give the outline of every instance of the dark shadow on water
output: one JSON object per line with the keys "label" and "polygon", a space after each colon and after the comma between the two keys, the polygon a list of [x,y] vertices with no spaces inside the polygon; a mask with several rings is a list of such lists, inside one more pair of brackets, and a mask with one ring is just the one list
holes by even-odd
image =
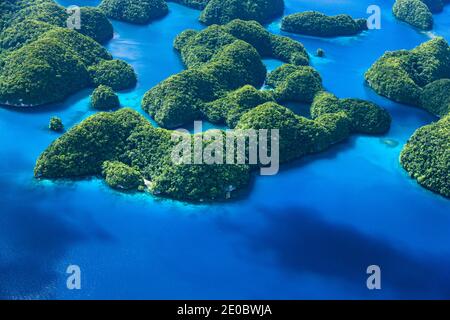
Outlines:
{"label": "dark shadow on water", "polygon": [[314,162],[324,160],[331,160],[335,159],[341,153],[349,150],[354,148],[356,143],[357,135],[353,135],[344,141],[332,146],[328,149],[322,152],[314,154],[307,155],[297,160],[284,164],[282,164],[280,168],[280,172],[288,171],[293,169],[297,169],[301,167],[306,166]]}
{"label": "dark shadow on water", "polygon": [[342,289],[342,298],[356,298],[347,294],[349,288],[356,287],[365,293],[367,279],[366,268],[371,265],[380,265],[382,273],[382,288],[394,292],[397,298],[410,298],[414,299],[423,298],[450,298],[450,259],[428,255],[413,255],[409,252],[402,250],[382,239],[367,235],[351,227],[330,222],[321,218],[321,214],[314,209],[302,207],[285,207],[281,206],[274,208],[256,208],[258,214],[262,215],[265,221],[264,226],[258,228],[233,224],[227,221],[220,221],[224,229],[243,237],[250,255],[247,259],[266,259],[267,256],[274,257],[276,263],[288,273],[299,274],[313,273],[321,277],[338,279],[349,285]]}
{"label": "dark shadow on water", "polygon": [[[48,197],[48,191],[38,188],[17,186],[13,176],[4,176],[0,185],[0,207],[2,208],[0,216],[0,299],[48,299],[57,298],[55,294],[58,288],[64,287],[65,283],[59,280],[65,279],[65,270],[60,270],[59,264],[70,248],[80,243],[88,241],[108,243],[114,241],[113,236],[94,221],[90,212],[79,212],[69,204],[65,204],[65,200],[52,197],[53,201],[58,201],[62,204],[58,207],[58,212],[49,212],[46,208],[46,202],[42,200]],[[64,194],[59,196],[64,198]]]}
{"label": "dark shadow on water", "polygon": [[9,110],[20,113],[32,113],[36,114],[43,113],[47,113],[50,111],[57,111],[66,110],[69,106],[73,106],[78,102],[84,99],[91,94],[93,89],[91,88],[89,89],[85,89],[78,92],[68,97],[63,101],[59,102],[40,106],[28,107],[17,107],[2,105],[0,103],[0,107]]}

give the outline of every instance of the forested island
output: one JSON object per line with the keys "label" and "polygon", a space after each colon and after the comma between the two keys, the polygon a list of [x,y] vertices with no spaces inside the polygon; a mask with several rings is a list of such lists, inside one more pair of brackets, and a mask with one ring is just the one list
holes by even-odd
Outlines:
{"label": "forested island", "polygon": [[441,118],[438,122],[420,129],[416,132],[407,144],[401,154],[401,162],[405,169],[423,186],[446,197],[450,197],[449,187],[450,175],[450,127],[449,123],[450,107],[450,48],[447,42],[442,38],[435,38],[411,50],[401,50],[384,54],[366,73],[366,79],[369,85],[378,93],[398,102],[420,107]]}
{"label": "forested island", "polygon": [[[142,101],[142,107],[164,128],[155,128],[138,112],[126,108],[113,112],[96,114],[71,129],[54,142],[38,159],[35,169],[35,177],[50,179],[102,176],[112,188],[125,191],[141,191],[148,190],[157,195],[185,201],[217,201],[235,197],[250,184],[252,173],[260,165],[234,164],[214,164],[210,165],[174,164],[171,157],[176,142],[171,139],[173,131],[168,130],[195,120],[206,119],[238,129],[278,129],[280,133],[280,161],[284,163],[311,154],[321,152],[346,139],[353,133],[382,134],[390,130],[391,116],[383,109],[369,102],[356,99],[339,99],[324,89],[319,73],[309,65],[308,55],[302,44],[286,37],[273,35],[255,21],[234,20],[222,26],[215,25],[200,31],[186,30],[177,37],[174,43],[187,69],[165,80],[147,92]],[[288,101],[297,101],[311,104],[311,119],[297,115],[281,104]],[[205,137],[223,137],[225,131],[214,130],[188,137],[194,149],[195,138],[200,135],[205,138],[204,143],[207,147],[216,140]],[[260,57],[274,57],[287,63],[268,74]],[[262,85],[266,83],[271,88],[262,90]]]}
{"label": "forested island", "polygon": [[80,31],[67,28],[66,22],[69,16],[65,9],[51,0],[14,1],[8,0],[0,6],[1,15],[0,44],[0,103],[5,105],[23,107],[30,107],[62,101],[70,95],[87,87],[95,87],[101,84],[112,86],[116,90],[121,90],[133,87],[136,83],[136,76],[132,67],[122,61],[115,60],[101,44],[113,37],[113,27],[106,17],[99,9],[87,7],[81,8],[81,13],[83,20]]}
{"label": "forested island", "polygon": [[368,29],[367,26],[367,21],[364,19],[353,19],[351,16],[344,14],[333,16],[328,16],[322,13],[315,11],[308,11],[289,15],[283,18],[281,27],[283,31],[299,34],[322,37],[326,37],[349,36],[356,35]]}
{"label": "forested island", "polygon": [[450,0],[396,0],[393,8],[393,12],[395,16],[399,19],[419,29],[424,30],[431,30],[433,27],[433,13],[437,13],[442,11],[445,4],[450,3]]}

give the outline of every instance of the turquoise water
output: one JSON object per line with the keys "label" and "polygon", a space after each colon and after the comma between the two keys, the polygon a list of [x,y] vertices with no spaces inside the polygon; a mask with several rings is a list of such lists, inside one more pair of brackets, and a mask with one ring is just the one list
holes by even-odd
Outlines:
{"label": "turquoise water", "polygon": [[[130,195],[114,192],[98,180],[53,183],[34,181],[32,172],[36,158],[57,136],[46,129],[50,117],[58,114],[69,128],[94,113],[89,107],[89,90],[79,93],[61,104],[30,110],[0,109],[0,298],[101,299],[216,299],[379,298],[450,298],[450,202],[420,187],[408,177],[398,162],[399,153],[409,136],[418,128],[437,119],[421,110],[396,104],[378,96],[363,84],[363,73],[386,50],[411,49],[432,35],[418,32],[393,18],[389,10],[393,1],[377,1],[383,10],[382,29],[351,38],[324,39],[296,36],[312,54],[320,47],[326,51],[326,59],[312,59],[312,64],[320,71],[327,89],[339,96],[369,99],[389,109],[393,117],[393,129],[384,137],[356,136],[326,152],[289,165],[276,177],[257,177],[248,196],[236,202],[213,205],[190,205],[145,195]],[[184,69],[172,47],[173,38],[186,28],[202,29],[197,19],[200,12],[170,3],[170,15],[147,26],[134,26],[114,21],[116,36],[107,46],[115,57],[131,62],[139,75],[139,83],[135,90],[119,94],[122,104],[140,111],[140,100],[145,91],[170,75]],[[314,8],[329,14],[346,13],[362,18],[373,0],[324,1],[287,0],[286,14]],[[369,291],[366,287],[366,267],[373,264],[380,265],[382,272],[382,291]],[[66,290],[66,267],[71,264],[79,265],[82,271],[82,291]],[[449,5],[443,14],[436,15],[435,33],[450,39]],[[279,33],[280,20],[267,26],[272,32]],[[270,70],[280,64],[276,60],[265,60]],[[294,105],[297,113],[308,114],[304,106]],[[87,1],[65,1],[61,4],[87,4]]]}

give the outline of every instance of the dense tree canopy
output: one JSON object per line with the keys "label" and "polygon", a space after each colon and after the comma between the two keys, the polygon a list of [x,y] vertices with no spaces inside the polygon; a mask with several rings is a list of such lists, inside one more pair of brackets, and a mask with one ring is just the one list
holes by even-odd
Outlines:
{"label": "dense tree canopy", "polygon": [[430,10],[426,4],[420,0],[396,0],[393,9],[393,13],[398,19],[406,22],[417,28],[424,30],[428,30],[432,29],[433,25],[433,18],[432,14]]}
{"label": "dense tree canopy", "polygon": [[86,7],[81,7],[81,30],[71,30],[66,27],[68,15],[65,9],[51,0],[15,1],[9,0],[1,3],[2,22],[0,36],[0,103],[15,106],[34,106],[61,101],[70,95],[91,85],[107,84],[117,90],[128,89],[136,84],[136,76],[132,68],[126,63],[113,60],[110,54],[98,43],[107,41],[113,37],[112,25],[101,11],[96,8]]}
{"label": "dense tree canopy", "polygon": [[407,143],[401,154],[401,164],[418,183],[425,187],[450,199],[450,116],[445,116],[439,121],[430,125],[425,126],[417,130]]}
{"label": "dense tree canopy", "polygon": [[349,36],[358,34],[367,29],[367,21],[364,19],[353,19],[351,16],[343,14],[334,16],[328,16],[322,13],[314,11],[307,11],[286,16],[282,19],[282,30],[293,33],[324,37]]}
{"label": "dense tree canopy", "polygon": [[423,87],[436,80],[444,78],[450,78],[450,47],[444,39],[439,37],[426,42],[411,50],[403,50],[385,53],[367,72],[365,76],[368,83],[376,92],[393,100],[399,102],[414,105],[420,104]]}
{"label": "dense tree canopy", "polygon": [[426,30],[432,29],[433,25],[433,18],[432,14],[440,12],[443,10],[445,4],[450,3],[450,0],[396,0],[393,8],[393,12],[396,17],[401,20],[419,29]]}
{"label": "dense tree canopy", "polygon": [[[182,60],[188,69],[165,80],[145,94],[142,104],[143,108],[162,126],[168,128],[174,128],[202,117],[218,122],[224,121],[234,125],[239,114],[249,106],[242,106],[239,112],[238,108],[230,107],[231,114],[217,112],[217,108],[224,100],[213,103],[216,99],[222,99],[228,93],[247,85],[258,89],[264,84],[266,76],[266,69],[261,60],[261,56],[269,56],[300,65],[308,64],[309,60],[305,49],[301,44],[288,38],[274,35],[265,30],[259,23],[236,20],[224,26],[212,26],[202,31],[187,30],[180,34],[174,42],[174,46],[181,54]],[[299,74],[296,79],[287,79],[288,84],[279,86],[280,97],[283,93],[288,101],[289,89],[293,87],[299,88],[304,74]],[[312,96],[303,99],[312,100]]]}
{"label": "dense tree canopy", "polygon": [[165,16],[168,12],[168,7],[165,0],[103,0],[99,7],[109,18],[137,24],[145,24],[151,21]]}
{"label": "dense tree canopy", "polygon": [[54,116],[56,117],[52,117],[49,122],[49,129],[56,132],[61,132],[64,130],[64,126],[62,121],[61,118]]}
{"label": "dense tree canopy", "polygon": [[111,87],[101,85],[96,88],[93,92],[91,99],[91,104],[93,108],[100,110],[112,110],[120,107],[119,99]]}
{"label": "dense tree canopy", "polygon": [[274,88],[274,95],[276,100],[280,102],[290,101],[299,102],[311,103],[318,92],[322,90],[322,80],[318,72],[310,66],[297,66],[288,64],[284,64],[269,74],[266,83],[270,86]]}

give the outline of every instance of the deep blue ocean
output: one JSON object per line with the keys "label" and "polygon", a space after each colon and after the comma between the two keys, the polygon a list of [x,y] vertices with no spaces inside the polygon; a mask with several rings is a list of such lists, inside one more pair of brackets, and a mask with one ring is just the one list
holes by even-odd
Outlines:
{"label": "deep blue ocean", "polygon": [[[327,299],[450,298],[450,201],[419,187],[400,166],[398,159],[402,147],[416,129],[437,119],[416,108],[396,104],[375,94],[364,84],[363,73],[387,50],[410,49],[438,34],[450,40],[450,5],[443,13],[435,15],[436,26],[432,33],[422,33],[394,19],[391,13],[393,0],[286,0],[286,14],[313,9],[329,14],[347,13],[357,17],[367,17],[366,8],[377,3],[382,9],[382,28],[354,37],[326,39],[290,35],[304,44],[312,56],[319,47],[326,51],[326,59],[312,58],[312,65],[320,71],[327,89],[340,97],[355,97],[371,100],[388,109],[393,117],[392,130],[384,137],[356,136],[320,155],[309,157],[285,167],[277,176],[256,178],[248,196],[238,201],[211,205],[192,205],[141,194],[124,194],[113,191],[97,179],[74,182],[37,181],[33,179],[33,167],[38,156],[58,135],[46,129],[52,115],[60,116],[68,129],[94,113],[89,106],[90,89],[75,95],[63,103],[34,109],[16,109],[0,108],[0,298],[19,299]],[[197,11],[170,2],[170,15],[144,27],[114,22],[116,37],[106,45],[115,58],[123,59],[134,65],[140,81],[134,90],[120,94],[122,104],[140,111],[140,100],[146,91],[168,76],[184,69],[171,44],[177,34],[188,28],[201,29]],[[66,288],[66,268],[71,264],[80,265],[83,289],[71,291]],[[366,268],[373,264],[381,266],[382,290],[369,291],[366,286]],[[61,4],[95,5],[100,1],[60,0]],[[266,27],[274,33],[281,33],[279,19]],[[281,62],[265,59],[268,69],[273,70]],[[296,112],[307,114],[305,106],[293,105]]]}

